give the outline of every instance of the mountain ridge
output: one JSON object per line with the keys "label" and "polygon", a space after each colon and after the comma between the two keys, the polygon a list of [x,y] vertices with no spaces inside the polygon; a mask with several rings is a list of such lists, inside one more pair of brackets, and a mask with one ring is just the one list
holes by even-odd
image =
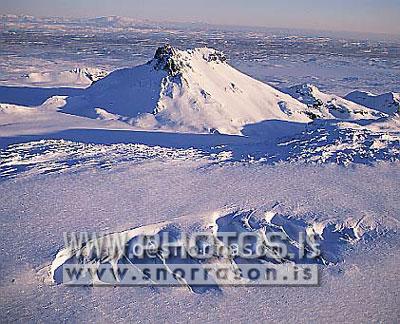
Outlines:
{"label": "mountain ridge", "polygon": [[114,71],[88,88],[82,97],[71,100],[74,104],[69,105],[68,112],[93,118],[122,120],[140,128],[169,129],[176,131],[207,133],[241,134],[241,130],[247,125],[269,120],[280,120],[304,123],[313,121],[308,115],[309,107],[274,88],[236,70],[228,64],[225,55],[217,50],[206,48],[197,48],[184,51],[166,45],[157,49],[153,59],[143,65]]}

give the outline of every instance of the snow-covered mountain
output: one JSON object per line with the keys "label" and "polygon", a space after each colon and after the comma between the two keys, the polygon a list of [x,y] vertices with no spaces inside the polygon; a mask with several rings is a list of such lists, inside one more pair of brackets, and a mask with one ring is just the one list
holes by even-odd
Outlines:
{"label": "snow-covered mountain", "polygon": [[320,91],[316,86],[309,84],[301,84],[282,90],[286,93],[290,95],[294,98],[305,104],[309,107],[315,109],[315,118],[338,119],[354,120],[361,119],[368,119],[384,117],[385,115],[377,111],[372,107],[367,108],[361,104],[363,103],[358,104],[335,95],[327,94]]}
{"label": "snow-covered mountain", "polygon": [[115,71],[86,90],[82,98],[75,100],[67,108],[68,112],[94,118],[123,120],[133,125],[144,128],[211,133],[215,131],[227,134],[240,134],[244,126],[267,120],[275,120],[307,123],[311,121],[310,114],[311,109],[304,104],[268,85],[254,79],[238,71],[227,64],[225,56],[214,49],[200,48],[184,51],[166,45],[157,50],[154,58],[144,65]]}
{"label": "snow-covered mountain", "polygon": [[380,95],[376,95],[368,92],[360,91],[354,91],[345,96],[346,99],[373,109],[380,111],[387,114],[392,115],[400,112],[400,93],[396,93],[392,92],[386,93]]}

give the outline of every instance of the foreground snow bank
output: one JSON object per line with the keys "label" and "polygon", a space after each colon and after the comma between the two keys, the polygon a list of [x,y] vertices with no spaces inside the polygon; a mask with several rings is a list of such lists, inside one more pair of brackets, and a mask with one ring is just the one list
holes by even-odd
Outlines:
{"label": "foreground snow bank", "polygon": [[[44,281],[52,281],[57,284],[68,283],[63,281],[63,265],[69,263],[99,266],[109,264],[114,271],[115,278],[120,281],[120,274],[117,270],[119,264],[129,264],[136,267],[137,271],[141,272],[139,265],[144,264],[159,264],[164,266],[166,271],[173,273],[171,266],[175,264],[184,264],[191,263],[206,267],[208,263],[229,265],[233,270],[243,263],[260,264],[300,264],[304,262],[325,265],[336,264],[344,261],[344,256],[347,250],[359,242],[378,238],[385,234],[374,221],[366,218],[356,219],[349,219],[342,223],[336,224],[328,221],[324,222],[310,222],[300,219],[296,219],[284,214],[284,210],[278,203],[270,210],[265,211],[259,210],[224,210],[205,215],[185,217],[179,217],[174,221],[148,225],[129,230],[97,237],[85,241],[73,239],[73,244],[59,251],[49,269],[49,278]],[[266,244],[268,235],[273,233],[282,235],[282,242],[286,242],[289,253],[281,257],[277,252],[265,246],[269,254],[248,259],[238,255],[231,255],[227,253],[223,255],[214,255],[207,259],[192,257],[184,258],[180,256],[166,255],[162,248],[162,243],[158,246],[158,250],[151,251],[155,258],[147,258],[143,259],[132,254],[131,247],[139,241],[141,237],[152,237],[158,235],[169,243],[180,245],[185,249],[189,249],[186,240],[190,238],[190,228],[214,238],[216,244],[220,247],[229,248],[221,238],[224,233],[252,233]],[[218,284],[218,279],[214,278],[212,286],[194,286],[189,284],[183,279],[175,278],[176,282],[187,287],[191,292],[202,293],[212,290],[221,290]],[[311,257],[311,247],[306,243],[305,252],[310,258],[303,257],[301,237],[307,237],[306,242],[313,242],[318,246],[318,256]],[[108,283],[97,277],[93,277],[86,284],[104,284]],[[196,245],[200,250],[205,243],[199,240]],[[251,279],[242,277],[242,280],[251,284]],[[229,244],[239,244],[231,240]],[[251,246],[255,251],[255,242]]]}
{"label": "foreground snow bank", "polygon": [[[155,321],[160,318],[182,322],[188,318],[206,321],[212,316],[222,321],[228,317],[261,320],[265,318],[287,321],[296,317],[301,322],[309,321],[311,308],[315,318],[333,317],[345,321],[369,320],[395,322],[397,305],[399,250],[400,244],[397,234],[385,234],[387,229],[395,231],[399,224],[399,202],[397,192],[400,177],[398,164],[379,164],[372,168],[360,165],[348,168],[331,165],[255,165],[241,164],[207,167],[200,163],[154,161],[150,163],[130,164],[114,171],[90,169],[83,172],[46,175],[2,181],[0,187],[0,213],[3,217],[1,246],[4,275],[1,282],[5,298],[0,305],[5,320],[43,318],[55,321],[61,319],[98,320],[143,317]],[[277,226],[281,226],[289,235],[302,226],[302,221],[313,226],[315,230],[327,228],[325,239],[338,224],[337,235],[344,229],[354,229],[362,239],[355,244],[340,240],[340,251],[333,254],[341,259],[323,267],[321,287],[293,288],[279,287],[261,288],[257,287],[227,288],[200,293],[188,293],[188,289],[70,288],[63,285],[49,285],[40,280],[63,245],[63,232],[122,233],[128,229],[142,229],[145,224],[155,224],[158,231],[166,223],[178,224],[181,233],[187,233],[208,224],[224,229],[226,223],[242,229],[247,211],[256,209],[261,212],[254,217],[268,219]],[[213,211],[233,204],[238,215],[229,217],[229,211],[213,215]],[[368,241],[370,228],[380,236]],[[180,215],[190,215],[186,219],[176,218]],[[251,216],[248,224],[254,228]]]}

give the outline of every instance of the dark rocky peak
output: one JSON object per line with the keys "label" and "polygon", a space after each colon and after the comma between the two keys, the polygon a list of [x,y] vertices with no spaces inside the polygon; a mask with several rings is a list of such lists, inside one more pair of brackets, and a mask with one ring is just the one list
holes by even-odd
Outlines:
{"label": "dark rocky peak", "polygon": [[180,55],[178,51],[175,48],[168,44],[166,44],[158,48],[155,53],[153,61],[155,62],[154,67],[157,70],[163,70],[167,72],[171,76],[175,76],[181,74],[182,64],[179,59]]}

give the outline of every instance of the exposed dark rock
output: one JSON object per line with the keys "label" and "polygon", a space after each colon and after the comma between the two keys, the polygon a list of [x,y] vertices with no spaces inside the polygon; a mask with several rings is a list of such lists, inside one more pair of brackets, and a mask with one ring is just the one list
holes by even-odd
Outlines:
{"label": "exposed dark rock", "polygon": [[154,60],[156,60],[155,69],[160,70],[164,70],[171,76],[175,76],[181,73],[181,69],[182,67],[177,59],[179,55],[177,51],[171,46],[171,45],[167,44],[163,46],[158,48],[155,53]]}
{"label": "exposed dark rock", "polygon": [[314,113],[309,111],[305,111],[305,113],[310,119],[314,120],[320,118],[321,118],[321,117]]}
{"label": "exposed dark rock", "polygon": [[220,63],[226,62],[227,58],[226,57],[222,52],[216,51],[212,53],[211,53],[206,56],[202,57],[208,62],[222,62]]}

